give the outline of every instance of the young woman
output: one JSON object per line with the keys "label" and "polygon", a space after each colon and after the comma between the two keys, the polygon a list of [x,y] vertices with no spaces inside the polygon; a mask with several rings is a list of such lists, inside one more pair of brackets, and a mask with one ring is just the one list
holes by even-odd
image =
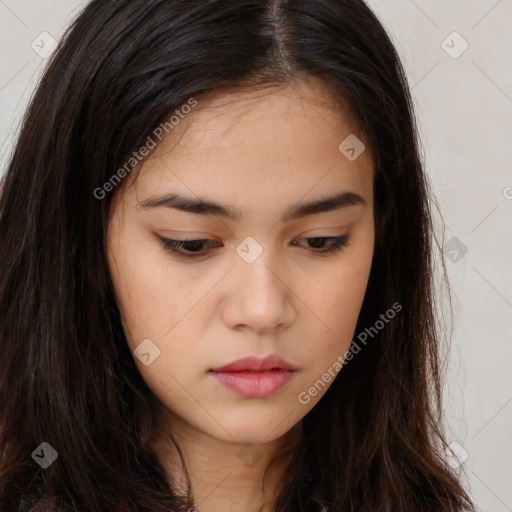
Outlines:
{"label": "young woman", "polygon": [[153,511],[234,511],[425,512],[474,510],[470,499],[444,458],[447,446],[443,431],[438,348],[441,335],[434,309],[432,198],[421,161],[409,90],[402,65],[385,30],[363,0],[95,0],[88,4],[59,44],[30,105],[2,185],[0,209],[0,397],[0,510]]}

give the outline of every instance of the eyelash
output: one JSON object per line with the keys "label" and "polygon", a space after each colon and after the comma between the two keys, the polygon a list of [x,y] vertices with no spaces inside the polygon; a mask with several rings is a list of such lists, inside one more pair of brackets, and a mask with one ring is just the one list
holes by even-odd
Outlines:
{"label": "eyelash", "polygon": [[[207,243],[212,241],[208,239],[182,240],[176,240],[161,238],[164,249],[181,257],[188,258],[196,258],[205,255],[209,251],[193,251],[183,252],[185,244],[198,243]],[[318,250],[313,250],[314,254],[324,255],[335,254],[339,252],[344,248],[349,247],[349,235],[345,234],[337,237],[315,237],[305,238],[306,241],[317,240],[331,240],[332,242],[331,246]]]}

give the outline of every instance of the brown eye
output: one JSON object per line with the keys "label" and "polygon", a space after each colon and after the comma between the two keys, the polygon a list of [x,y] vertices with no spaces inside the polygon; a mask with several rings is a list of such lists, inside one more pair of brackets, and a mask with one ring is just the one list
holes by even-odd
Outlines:
{"label": "brown eye", "polygon": [[207,239],[185,240],[174,240],[161,238],[164,249],[177,254],[185,256],[189,256],[193,257],[202,255],[209,251],[204,249],[205,245],[209,245],[210,250],[212,247],[212,243],[217,243],[213,240]]}
{"label": "brown eye", "polygon": [[[337,237],[319,237],[305,238],[305,239],[313,250],[313,252],[321,254],[336,253],[342,250],[342,248],[349,246],[349,235],[342,235]],[[329,246],[324,244],[329,241]]]}

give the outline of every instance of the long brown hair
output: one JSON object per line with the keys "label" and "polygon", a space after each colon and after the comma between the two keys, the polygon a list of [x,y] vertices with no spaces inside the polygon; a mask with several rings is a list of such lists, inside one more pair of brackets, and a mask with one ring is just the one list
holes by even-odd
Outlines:
{"label": "long brown hair", "polygon": [[[97,198],[100,189],[178,107],[206,92],[260,84],[286,84],[305,76],[319,78],[330,88],[334,104],[349,111],[362,130],[375,157],[376,173],[374,182],[376,245],[369,283],[355,334],[368,329],[396,303],[404,307],[394,320],[372,335],[370,342],[341,371],[321,401],[304,417],[302,441],[290,467],[291,483],[282,490],[274,511],[291,512],[315,510],[312,496],[317,496],[335,512],[428,512],[474,510],[455,472],[445,462],[439,347],[441,329],[435,314],[432,197],[422,163],[409,88],[401,62],[385,29],[363,0],[93,0],[83,10],[58,46],[28,108],[17,144],[2,182],[0,216],[0,510],[11,511],[32,505],[43,496],[52,496],[64,506],[81,511],[184,511],[192,504],[173,489],[147,442],[160,404],[138,372],[125,339],[106,262],[105,236],[113,193]],[[32,455],[44,441],[59,453],[56,461],[44,470]]]}

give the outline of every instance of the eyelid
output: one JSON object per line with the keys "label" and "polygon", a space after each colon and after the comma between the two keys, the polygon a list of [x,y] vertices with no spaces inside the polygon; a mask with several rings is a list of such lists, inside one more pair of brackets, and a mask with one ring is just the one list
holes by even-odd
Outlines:
{"label": "eyelid", "polygon": [[[205,257],[206,259],[215,247],[215,240],[204,238],[187,238],[183,240],[178,240],[159,237],[163,245],[164,249],[170,252],[177,257],[183,259],[191,261]],[[320,256],[325,256],[334,255],[339,253],[350,245],[351,237],[351,233],[348,232],[341,235],[333,236],[307,236],[292,238],[292,242],[299,240],[320,240],[332,243],[325,248],[308,248],[296,243],[294,245],[313,255]],[[198,251],[188,251],[181,246],[184,244],[193,242],[207,244],[211,246],[207,249],[202,249]]]}
{"label": "eyelid", "polygon": [[[211,233],[196,231],[193,229],[189,230],[161,230],[162,236],[155,232],[155,234],[160,238],[161,238],[183,241],[188,240],[198,240],[215,239],[220,241],[220,237],[215,236]],[[307,230],[298,235],[293,236],[290,238],[327,238],[341,236],[340,231],[348,232],[350,225],[349,223],[341,225],[320,227],[315,227]],[[288,239],[291,230],[287,229],[284,236]],[[179,238],[173,238],[174,236],[183,237],[183,239]],[[332,235],[328,233],[332,231]]]}

